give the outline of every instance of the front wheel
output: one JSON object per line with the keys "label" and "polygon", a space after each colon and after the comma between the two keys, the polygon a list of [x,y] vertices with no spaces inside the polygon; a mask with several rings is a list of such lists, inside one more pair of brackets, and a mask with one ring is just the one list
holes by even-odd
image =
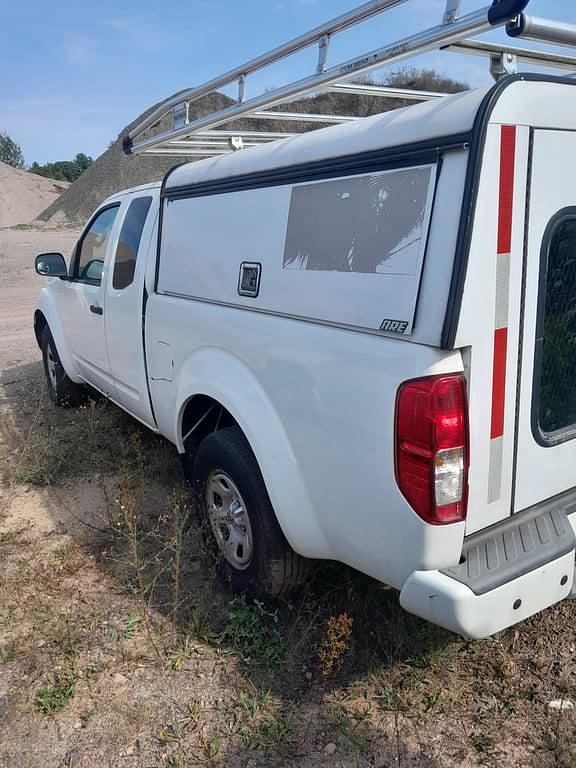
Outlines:
{"label": "front wheel", "polygon": [[237,426],[211,433],[199,445],[193,467],[193,485],[197,496],[201,520],[208,548],[214,554],[219,572],[235,592],[256,596],[278,597],[293,591],[304,583],[311,571],[312,561],[302,558],[291,549],[279,526],[255,457],[241,430]]}
{"label": "front wheel", "polygon": [[71,380],[66,373],[61,363],[50,328],[46,325],[42,331],[41,344],[44,368],[49,396],[54,404],[64,407],[70,407],[78,405],[82,402],[84,394],[83,388]]}

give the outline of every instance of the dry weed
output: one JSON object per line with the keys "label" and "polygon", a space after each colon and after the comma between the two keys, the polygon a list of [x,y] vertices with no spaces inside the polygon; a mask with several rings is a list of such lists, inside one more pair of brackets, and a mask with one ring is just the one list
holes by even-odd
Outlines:
{"label": "dry weed", "polygon": [[331,617],[326,621],[325,628],[325,632],[320,642],[317,655],[320,673],[324,676],[330,676],[342,665],[344,656],[350,647],[350,642],[352,631],[352,620],[347,613],[341,613],[339,616]]}

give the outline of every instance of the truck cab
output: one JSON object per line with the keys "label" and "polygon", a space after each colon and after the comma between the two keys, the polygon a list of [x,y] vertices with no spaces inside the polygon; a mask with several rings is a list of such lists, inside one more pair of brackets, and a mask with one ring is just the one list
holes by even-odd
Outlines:
{"label": "truck cab", "polygon": [[[147,257],[157,237],[159,184],[141,186],[110,198],[96,211],[86,225],[74,249],[66,269],[66,279],[54,282],[42,292],[39,302],[39,310],[44,317],[52,316],[51,330],[58,353],[71,380],[87,382],[151,429],[156,429],[147,381],[146,362],[143,341],[143,325],[147,296],[147,269],[154,267]],[[40,329],[37,321],[35,326],[37,337]]]}

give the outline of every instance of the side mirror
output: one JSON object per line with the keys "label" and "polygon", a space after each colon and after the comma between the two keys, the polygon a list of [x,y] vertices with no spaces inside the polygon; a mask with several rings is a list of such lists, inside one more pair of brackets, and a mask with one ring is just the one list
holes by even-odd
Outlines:
{"label": "side mirror", "polygon": [[57,277],[62,278],[67,277],[68,272],[66,263],[62,254],[58,253],[45,253],[36,257],[35,262],[35,271],[40,275],[46,277]]}

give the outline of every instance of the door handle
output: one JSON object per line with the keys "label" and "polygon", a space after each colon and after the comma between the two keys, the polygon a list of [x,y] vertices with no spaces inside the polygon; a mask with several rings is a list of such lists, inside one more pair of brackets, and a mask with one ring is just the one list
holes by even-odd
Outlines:
{"label": "door handle", "polygon": [[90,311],[95,314],[99,315],[103,315],[103,308],[97,305],[90,305]]}

